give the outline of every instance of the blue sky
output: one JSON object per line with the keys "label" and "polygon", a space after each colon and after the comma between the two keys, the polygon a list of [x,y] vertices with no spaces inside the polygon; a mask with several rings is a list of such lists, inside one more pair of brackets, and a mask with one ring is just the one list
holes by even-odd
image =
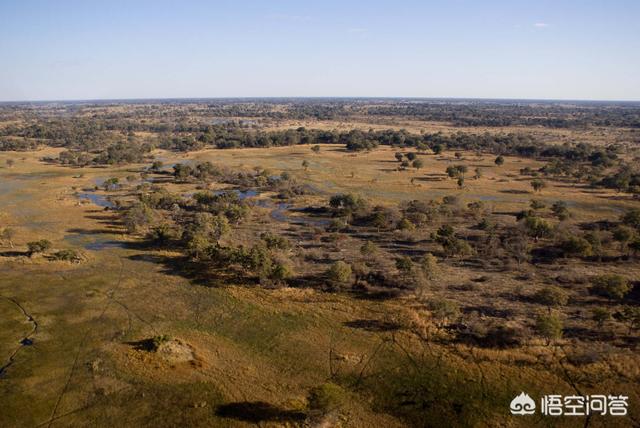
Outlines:
{"label": "blue sky", "polygon": [[640,100],[640,1],[564,1],[492,1],[488,0],[412,1],[197,1],[0,0],[0,100],[42,100],[131,98],[266,96],[388,96]]}

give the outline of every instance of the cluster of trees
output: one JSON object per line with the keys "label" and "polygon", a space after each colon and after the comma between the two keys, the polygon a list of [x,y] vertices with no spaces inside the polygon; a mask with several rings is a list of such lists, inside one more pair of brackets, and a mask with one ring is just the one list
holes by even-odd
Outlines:
{"label": "cluster of trees", "polygon": [[30,151],[38,149],[38,142],[33,140],[29,140],[25,138],[20,139],[12,138],[10,139],[0,139],[0,151]]}

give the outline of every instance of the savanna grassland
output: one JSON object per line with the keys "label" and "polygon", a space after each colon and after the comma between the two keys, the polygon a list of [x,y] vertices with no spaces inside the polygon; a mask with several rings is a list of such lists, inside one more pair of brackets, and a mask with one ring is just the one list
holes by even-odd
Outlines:
{"label": "savanna grassland", "polygon": [[[0,426],[342,426],[346,427],[443,426],[637,426],[640,422],[640,361],[638,354],[640,319],[640,106],[625,104],[456,102],[404,100],[195,100],[189,101],[0,105]],[[576,395],[605,394],[629,396],[628,416],[554,417],[510,415],[509,402],[523,390],[536,399],[546,394]]]}

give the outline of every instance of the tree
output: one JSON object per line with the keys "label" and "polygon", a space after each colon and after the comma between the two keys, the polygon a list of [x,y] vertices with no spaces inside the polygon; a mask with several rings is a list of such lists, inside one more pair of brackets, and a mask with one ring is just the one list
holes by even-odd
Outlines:
{"label": "tree", "polygon": [[404,156],[403,153],[399,152],[396,152],[395,155],[396,160],[399,162],[401,162],[402,161]]}
{"label": "tree", "polygon": [[202,258],[209,247],[213,245],[218,245],[221,238],[230,231],[230,226],[227,217],[221,214],[216,215],[206,212],[198,212],[194,217],[193,223],[187,227],[187,247],[191,256],[197,259]]}
{"label": "tree", "polygon": [[554,307],[565,306],[568,302],[568,296],[566,292],[558,287],[546,286],[535,293],[534,297],[535,301],[548,307],[549,313],[551,313],[551,308]]}
{"label": "tree", "polygon": [[45,239],[42,239],[37,241],[32,241],[27,243],[28,251],[29,256],[33,256],[34,254],[47,252],[46,251],[51,248],[52,244],[51,242]]}
{"label": "tree", "polygon": [[551,341],[559,339],[562,337],[563,327],[563,323],[561,319],[555,314],[539,314],[536,320],[536,324],[535,328],[537,333],[547,341],[547,346],[550,345]]}
{"label": "tree", "polygon": [[309,164],[307,160],[303,160],[302,165],[302,166],[306,172],[308,170]]}
{"label": "tree", "polygon": [[406,256],[404,256],[396,259],[395,263],[396,267],[401,273],[401,274],[406,277],[409,273],[410,274],[413,269],[413,262],[410,257]]}
{"label": "tree", "polygon": [[415,230],[415,226],[411,221],[406,218],[402,218],[398,223],[397,228],[400,230],[412,231]]}
{"label": "tree", "polygon": [[424,274],[426,279],[429,281],[433,281],[438,277],[440,270],[438,265],[437,258],[430,253],[426,253],[421,259],[419,263],[420,268]]}
{"label": "tree", "polygon": [[539,192],[544,188],[546,187],[546,182],[540,179],[535,179],[530,182],[531,187],[533,188],[535,192]]}
{"label": "tree", "polygon": [[369,258],[376,254],[378,252],[378,248],[374,243],[370,241],[366,241],[360,248],[360,252],[364,257]]}
{"label": "tree", "polygon": [[620,243],[620,252],[624,252],[626,246],[629,241],[633,238],[634,234],[634,230],[627,226],[623,225],[619,225],[613,232],[612,236],[614,240]]}
{"label": "tree", "polygon": [[627,323],[629,327],[629,334],[631,334],[632,330],[640,328],[640,307],[636,306],[625,306],[621,312],[618,317],[622,321]]}
{"label": "tree", "polygon": [[424,162],[422,160],[418,159],[417,159],[413,161],[412,166],[417,169],[419,169],[423,167],[424,166]]}
{"label": "tree", "polygon": [[427,302],[427,308],[431,313],[434,318],[438,320],[438,325],[441,326],[445,324],[450,321],[453,321],[459,317],[460,311],[459,305],[455,302],[450,300],[444,299],[435,299]]}
{"label": "tree", "polygon": [[561,221],[567,220],[570,217],[570,213],[567,207],[567,206],[566,202],[562,201],[557,201],[552,204],[551,210],[556,217]]}
{"label": "tree", "polygon": [[406,155],[406,158],[410,161],[414,161],[417,157],[416,153],[412,152],[408,152]]}
{"label": "tree", "polygon": [[546,205],[541,201],[539,200],[534,199],[530,201],[530,208],[533,210],[539,210],[544,209]]}
{"label": "tree", "polygon": [[614,274],[597,275],[591,279],[592,289],[591,287],[592,292],[606,297],[612,300],[621,300],[628,294],[631,289],[631,286],[628,280],[624,276]]}
{"label": "tree", "polygon": [[12,249],[14,247],[13,240],[13,239],[15,235],[15,231],[12,228],[6,227],[0,230],[0,241],[4,243],[5,242],[7,242]]}
{"label": "tree", "polygon": [[604,326],[605,322],[611,319],[611,314],[606,308],[598,307],[599,308],[594,308],[592,311],[592,319],[596,322],[598,327],[601,328]]}
{"label": "tree", "polygon": [[148,236],[154,243],[161,247],[163,247],[170,242],[170,241],[175,236],[174,231],[169,224],[165,223],[161,223],[161,224],[154,226],[149,233]]}
{"label": "tree", "polygon": [[312,152],[316,154],[318,154],[319,153],[321,148],[320,147],[319,145],[313,145],[311,148]]}
{"label": "tree", "polygon": [[15,162],[13,159],[7,159],[6,162],[6,164],[8,168],[12,168],[14,166]]}
{"label": "tree", "polygon": [[483,172],[481,168],[480,167],[476,167],[474,170],[474,174],[473,178],[477,180],[481,178],[482,178]]}
{"label": "tree", "polygon": [[578,257],[585,257],[589,256],[593,254],[593,249],[589,241],[582,237],[574,236],[570,236],[562,241],[560,244],[560,247],[565,257],[569,257],[573,256]]}
{"label": "tree", "polygon": [[464,176],[460,176],[457,180],[457,185],[459,189],[462,189],[464,187],[464,183],[465,181]]}
{"label": "tree", "polygon": [[633,252],[634,256],[638,256],[636,255],[640,254],[640,237],[636,237],[633,241],[628,244],[628,248]]}
{"label": "tree", "polygon": [[311,414],[316,413],[320,416],[324,416],[339,409],[346,402],[347,396],[346,392],[338,385],[331,383],[325,383],[310,390],[307,398],[308,406]]}
{"label": "tree", "polygon": [[155,160],[152,164],[150,170],[151,168],[151,171],[157,172],[161,171],[164,165],[162,161],[160,160]]}
{"label": "tree", "polygon": [[504,246],[508,253],[510,255],[515,259],[519,268],[522,263],[529,260],[529,250],[530,252],[529,243],[527,237],[522,233],[517,233],[505,240]]}
{"label": "tree", "polygon": [[457,152],[454,153],[455,158],[459,160],[462,159],[462,154],[463,153],[455,151]]}
{"label": "tree", "polygon": [[640,229],[640,209],[632,209],[623,215],[621,219],[622,223],[637,229]]}
{"label": "tree", "polygon": [[553,231],[552,226],[546,221],[538,217],[532,216],[528,216],[524,218],[524,226],[529,236],[533,237],[536,242],[541,238],[547,237],[551,235]]}
{"label": "tree", "polygon": [[503,165],[505,161],[503,156],[502,155],[498,155],[500,156],[497,156],[494,162],[497,166],[499,166]]}
{"label": "tree", "polygon": [[126,228],[129,233],[135,233],[145,229],[153,222],[154,215],[152,209],[147,206],[146,204],[138,202],[131,206],[126,212],[123,217],[123,222]]}
{"label": "tree", "polygon": [[349,282],[352,275],[352,271],[351,266],[343,261],[335,261],[327,271],[326,275],[330,283],[335,286],[343,285]]}
{"label": "tree", "polygon": [[435,155],[440,155],[443,151],[443,147],[441,144],[437,144],[433,146],[432,150],[434,154]]}

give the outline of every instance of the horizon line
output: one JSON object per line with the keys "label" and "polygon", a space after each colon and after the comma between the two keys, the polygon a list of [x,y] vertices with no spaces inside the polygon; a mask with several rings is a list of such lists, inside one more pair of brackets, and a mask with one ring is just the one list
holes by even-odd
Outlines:
{"label": "horizon line", "polygon": [[640,104],[640,99],[610,99],[568,98],[515,98],[499,97],[495,98],[479,97],[431,97],[409,96],[220,96],[218,97],[170,97],[114,98],[60,99],[16,100],[0,100],[0,105],[39,104],[72,103],[121,103],[132,102],[139,103],[143,102],[176,101],[239,100],[360,100],[414,100],[437,101],[473,101],[496,102],[525,102],[566,103],[570,102],[583,103],[600,103],[619,104],[623,103]]}

